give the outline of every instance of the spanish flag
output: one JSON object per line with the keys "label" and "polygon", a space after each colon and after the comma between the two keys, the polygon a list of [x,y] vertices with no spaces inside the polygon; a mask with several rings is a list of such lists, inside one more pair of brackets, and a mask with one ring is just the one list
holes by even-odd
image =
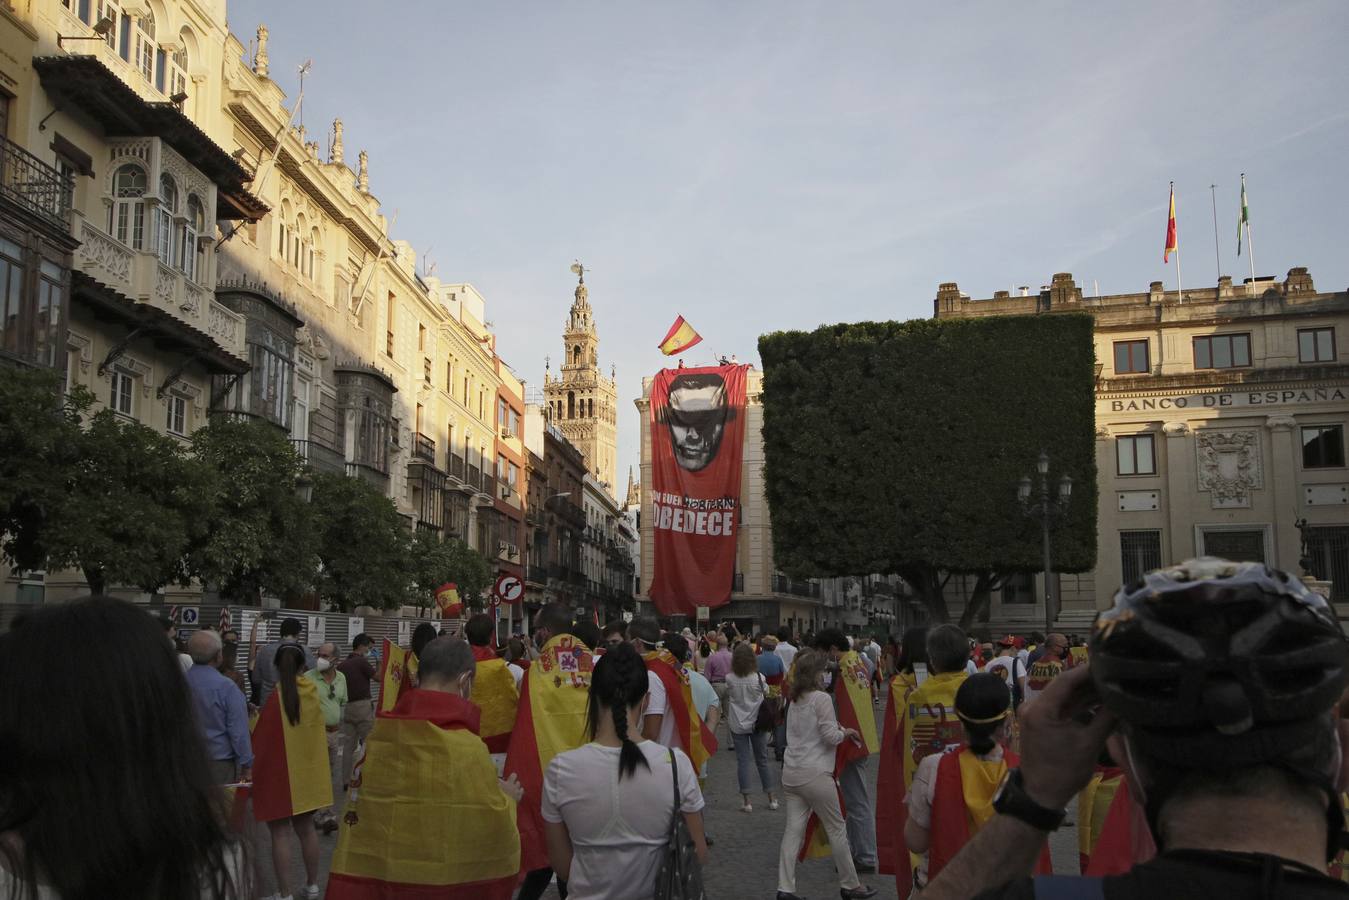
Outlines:
{"label": "spanish flag", "polygon": [[[930,883],[993,816],[993,799],[1008,770],[1019,766],[1019,757],[1009,749],[1005,749],[1001,759],[994,762],[981,760],[966,748],[941,755],[934,783],[926,877]],[[1050,875],[1053,869],[1047,840],[1042,847],[1033,871],[1033,875]]]}
{"label": "spanish flag", "polygon": [[1122,781],[1122,770],[1115,767],[1098,766],[1087,786],[1078,795],[1078,830],[1080,871],[1086,873],[1092,853],[1100,839],[1106,815]]}
{"label": "spanish flag", "polygon": [[1169,255],[1177,250],[1177,239],[1176,206],[1174,194],[1174,182],[1172,182],[1170,192],[1169,211],[1164,252],[1164,263],[1169,261]]}
{"label": "spanish flag", "polygon": [[892,874],[896,873],[895,854],[905,848],[902,835],[906,819],[906,808],[894,799],[904,797],[902,755],[903,719],[908,697],[918,687],[914,673],[901,671],[892,678],[889,685],[882,737],[877,785],[876,828],[878,855],[878,874]]}
{"label": "spanish flag", "polygon": [[[1121,874],[1128,871],[1135,865],[1149,861],[1156,856],[1157,849],[1141,807],[1132,801],[1128,777],[1124,776],[1119,781],[1101,822],[1099,836],[1090,851],[1090,858],[1083,872],[1090,876],[1105,876]],[[1098,798],[1092,805],[1093,821],[1097,818],[1097,808],[1106,801]]]}
{"label": "spanish flag", "polygon": [[585,726],[589,688],[594,662],[590,650],[573,636],[564,634],[552,638],[544,645],[537,660],[527,668],[522,682],[515,727],[511,734],[504,769],[506,775],[515,774],[525,791],[518,812],[522,871],[532,871],[549,866],[540,801],[546,769],[557,754],[583,746],[587,739]]}
{"label": "spanish flag", "polygon": [[[857,651],[850,651],[840,656],[839,671],[834,680],[834,694],[838,720],[841,727],[855,729],[862,737],[862,746],[846,739],[837,746],[834,773],[835,779],[839,778],[847,765],[856,760],[864,758],[880,750],[880,742],[877,737],[867,670]],[[824,857],[832,854],[828,838],[817,817],[813,812],[808,821],[803,843],[798,854],[799,859]],[[839,796],[840,808],[846,814],[840,788]]]}
{"label": "spanish flag", "polygon": [[658,347],[664,355],[669,356],[683,352],[701,342],[702,338],[685,320],[682,316],[678,316],[665,337],[660,343]]}
{"label": "spanish flag", "polygon": [[389,712],[393,710],[401,694],[412,688],[412,680],[417,672],[417,658],[414,654],[385,638],[382,645],[381,666],[378,676],[380,687],[380,694],[378,712]]}
{"label": "spanish flag", "polygon": [[481,724],[478,732],[491,754],[506,753],[515,723],[519,701],[519,692],[505,662],[488,647],[473,646],[472,651],[477,664],[470,700],[481,710]]}
{"label": "spanish flag", "polygon": [[434,596],[441,619],[460,618],[464,608],[457,591],[457,585],[453,583],[446,583],[437,588]]}
{"label": "spanish flag", "polygon": [[656,673],[665,688],[667,705],[665,715],[674,715],[676,731],[681,747],[690,758],[695,772],[701,771],[703,764],[718,750],[718,743],[697,712],[688,677],[678,666],[678,662],[668,651],[661,649],[643,655],[648,671]]}
{"label": "spanish flag", "polygon": [[262,711],[251,735],[255,758],[251,793],[255,820],[262,822],[278,820],[330,806],[333,802],[325,725],[318,698],[316,683],[312,679],[300,677],[296,687],[300,701],[299,723],[292,724],[284,712],[280,689],[273,691]]}
{"label": "spanish flag", "polygon": [[464,698],[440,692],[414,689],[402,696],[392,713],[380,713],[366,743],[366,753],[341,824],[327,887],[328,900],[388,900],[394,898],[510,900],[521,864],[514,802],[501,791],[492,761],[477,734],[479,711]]}

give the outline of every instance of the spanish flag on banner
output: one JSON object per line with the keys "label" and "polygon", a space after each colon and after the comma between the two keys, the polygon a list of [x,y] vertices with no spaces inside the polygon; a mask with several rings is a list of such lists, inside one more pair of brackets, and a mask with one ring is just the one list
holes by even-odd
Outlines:
{"label": "spanish flag on banner", "polygon": [[388,712],[393,710],[401,694],[410,689],[417,670],[417,658],[414,654],[385,638],[382,644],[381,665],[378,677],[380,688],[378,712]]}
{"label": "spanish flag on banner", "polygon": [[441,619],[457,618],[461,617],[464,607],[457,590],[457,585],[453,583],[446,583],[437,588],[434,596]]}
{"label": "spanish flag on banner", "polygon": [[587,739],[585,727],[589,688],[594,662],[590,650],[572,635],[559,635],[549,640],[540,651],[539,659],[527,668],[522,682],[515,727],[510,737],[504,771],[507,777],[514,772],[525,791],[518,812],[522,871],[531,871],[547,867],[548,863],[540,801],[545,771],[555,755],[584,745]]}
{"label": "spanish flag on banner", "polygon": [[660,343],[658,347],[664,355],[669,356],[682,352],[696,345],[702,341],[702,337],[686,322],[682,316],[678,316],[665,337]]}
{"label": "spanish flag on banner", "polygon": [[[833,688],[839,725],[856,730],[862,737],[862,746],[846,739],[837,746],[834,773],[836,780],[850,762],[867,757],[880,749],[871,702],[870,685],[866,667],[857,651],[850,651],[842,655]],[[827,836],[816,815],[812,814],[808,821],[805,835],[798,859],[816,858],[830,855],[831,851]],[[839,795],[840,809],[844,809],[841,789]]]}
{"label": "spanish flag on banner", "polygon": [[300,707],[299,723],[291,724],[282,706],[280,689],[273,691],[262,711],[251,736],[255,757],[251,794],[255,820],[262,822],[278,820],[330,806],[333,802],[325,725],[318,698],[316,684],[311,678],[297,678]]}
{"label": "spanish flag on banner", "polygon": [[364,761],[352,790],[332,861],[326,896],[330,900],[387,900],[395,898],[510,900],[521,864],[514,802],[500,790],[493,763],[477,733],[479,711],[463,697],[415,688],[404,695],[391,713],[380,713],[367,740]]}
{"label": "spanish flag on banner", "polygon": [[481,724],[478,732],[491,754],[506,753],[514,727],[519,703],[519,692],[505,661],[501,659],[488,647],[473,646],[472,650],[476,663],[475,677],[470,699],[481,710]]}
{"label": "spanish flag on banner", "polygon": [[703,765],[718,749],[718,742],[698,714],[692,699],[691,687],[687,675],[678,668],[678,663],[668,651],[661,649],[643,655],[648,671],[656,673],[666,690],[666,716],[675,715],[676,733],[680,742],[680,746],[690,758],[695,772],[701,771]]}

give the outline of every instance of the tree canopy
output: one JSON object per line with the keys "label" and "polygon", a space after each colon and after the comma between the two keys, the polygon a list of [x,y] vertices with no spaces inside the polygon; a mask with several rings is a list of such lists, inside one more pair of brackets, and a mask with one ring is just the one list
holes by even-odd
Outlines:
{"label": "tree canopy", "polygon": [[1016,496],[1019,478],[1034,471],[1040,450],[1049,451],[1053,483],[1065,472],[1073,478],[1073,501],[1053,529],[1054,569],[1069,572],[1088,571],[1095,563],[1096,501],[1092,321],[1088,315],[1059,315],[847,324],[762,336],[765,475],[776,565],[795,578],[899,573],[921,595],[936,620],[947,619],[941,588],[948,573],[989,574],[1041,569],[1040,524],[1024,514]]}

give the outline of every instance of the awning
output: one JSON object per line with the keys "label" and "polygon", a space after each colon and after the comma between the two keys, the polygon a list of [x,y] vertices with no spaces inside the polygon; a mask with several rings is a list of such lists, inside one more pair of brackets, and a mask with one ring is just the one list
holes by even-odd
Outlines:
{"label": "awning", "polygon": [[249,364],[223,348],[209,335],[157,307],[131,299],[76,269],[72,274],[72,297],[93,309],[96,315],[121,322],[130,329],[140,329],[142,337],[169,351],[197,357],[205,368],[213,374],[243,374],[251,368]]}
{"label": "awning", "polygon": [[97,121],[110,137],[159,137],[216,184],[218,193],[217,218],[257,221],[270,209],[244,187],[251,182],[252,175],[170,102],[147,102],[94,56],[34,57],[33,65],[46,91],[58,107],[76,106]]}

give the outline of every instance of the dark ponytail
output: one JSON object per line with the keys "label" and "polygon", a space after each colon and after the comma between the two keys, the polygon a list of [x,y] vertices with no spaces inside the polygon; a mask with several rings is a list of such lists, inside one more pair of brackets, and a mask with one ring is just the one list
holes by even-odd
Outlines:
{"label": "dark ponytail", "polygon": [[300,700],[296,681],[305,664],[304,652],[297,644],[282,644],[276,652],[275,661],[278,678],[276,685],[284,713],[292,726],[298,725],[300,720]]}
{"label": "dark ponytail", "polygon": [[594,667],[589,694],[587,722],[588,736],[593,740],[597,732],[600,716],[606,712],[611,715],[616,732],[621,744],[619,778],[632,775],[639,764],[649,770],[650,766],[644,754],[628,734],[628,710],[639,703],[648,690],[648,677],[644,660],[630,644],[624,643],[606,652]]}
{"label": "dark ponytail", "polygon": [[958,689],[955,700],[955,707],[964,731],[968,748],[977,755],[983,756],[991,752],[997,744],[994,737],[1011,713],[1011,694],[1003,678],[996,673],[979,673],[967,678]]}

